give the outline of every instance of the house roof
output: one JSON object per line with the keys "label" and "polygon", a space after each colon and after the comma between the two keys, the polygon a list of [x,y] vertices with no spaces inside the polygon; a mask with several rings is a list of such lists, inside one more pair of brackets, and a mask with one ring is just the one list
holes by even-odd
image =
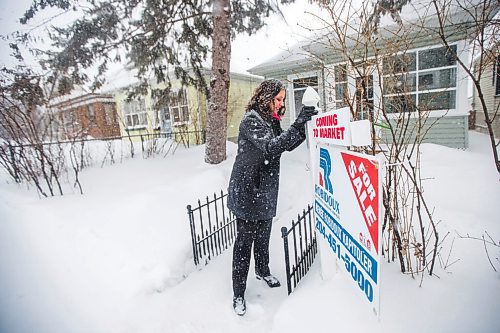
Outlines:
{"label": "house roof", "polygon": [[59,96],[54,98],[50,101],[50,107],[64,108],[75,107],[82,105],[89,104],[97,101],[106,102],[113,102],[112,95],[107,94],[95,93],[90,92],[89,90],[82,86],[78,85],[68,94]]}
{"label": "house roof", "polygon": [[248,72],[252,74],[259,75],[267,77],[272,76],[278,77],[292,73],[299,69],[302,72],[318,69],[317,61],[314,61],[314,55],[307,50],[309,43],[310,42],[304,41],[294,45],[290,48],[279,53],[265,62],[249,69]]}
{"label": "house roof", "polygon": [[[289,49],[282,52],[263,63],[249,69],[250,73],[267,77],[274,76],[282,76],[298,71],[304,72],[313,69],[321,68],[325,64],[332,64],[346,61],[344,53],[348,52],[350,57],[357,58],[364,58],[372,56],[376,53],[385,52],[394,53],[399,51],[439,44],[441,42],[439,32],[440,23],[436,14],[405,21],[402,25],[392,24],[379,27],[379,32],[363,36],[352,27],[344,26],[345,33],[339,34],[331,30],[327,33],[297,44]],[[474,24],[471,19],[471,14],[466,10],[460,9],[445,17],[443,33],[449,43],[467,39],[471,33],[471,28]]]}
{"label": "house roof", "polygon": [[[139,83],[139,79],[137,77],[137,70],[129,66],[120,68],[108,74],[106,80],[106,84],[99,90],[106,93],[111,94],[124,89],[129,88]],[[240,73],[230,72],[230,79],[237,79],[252,82],[258,82],[262,80],[262,77],[257,75]],[[202,71],[205,76],[210,76],[211,72],[210,68],[203,68]],[[158,84],[157,80],[152,75],[150,81],[152,86]],[[178,80],[174,76],[171,82]],[[192,73],[192,68],[188,68],[187,70]],[[172,75],[173,71],[168,74]]]}
{"label": "house roof", "polygon": [[56,108],[63,110],[69,109],[77,107],[84,105],[88,105],[96,102],[107,103],[114,103],[114,99],[112,95],[108,94],[90,93],[84,91],[78,90],[74,91],[70,94],[55,98],[51,101],[50,106]]}

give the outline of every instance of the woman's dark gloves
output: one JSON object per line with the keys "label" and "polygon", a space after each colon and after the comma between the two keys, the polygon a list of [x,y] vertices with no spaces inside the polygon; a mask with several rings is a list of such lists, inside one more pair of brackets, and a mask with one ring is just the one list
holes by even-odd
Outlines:
{"label": "woman's dark gloves", "polygon": [[293,124],[291,125],[293,126],[300,130],[301,129],[303,129],[306,123],[306,122],[310,120],[312,116],[313,116],[319,113],[318,112],[314,106],[303,106],[297,118]]}

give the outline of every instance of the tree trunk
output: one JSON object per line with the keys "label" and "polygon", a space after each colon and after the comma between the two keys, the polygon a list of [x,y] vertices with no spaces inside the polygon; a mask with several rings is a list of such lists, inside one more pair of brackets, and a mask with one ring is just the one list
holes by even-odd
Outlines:
{"label": "tree trunk", "polygon": [[212,46],[212,75],[210,83],[210,100],[208,108],[207,121],[205,162],[212,164],[218,164],[226,159],[226,137],[228,96],[230,83],[230,67],[231,45],[230,38],[231,34],[230,25],[230,0],[214,0],[212,12],[214,26]]}

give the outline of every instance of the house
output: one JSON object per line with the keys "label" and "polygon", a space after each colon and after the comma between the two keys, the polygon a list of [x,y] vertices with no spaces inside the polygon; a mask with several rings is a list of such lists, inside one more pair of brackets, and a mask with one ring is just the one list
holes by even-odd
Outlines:
{"label": "house", "polygon": [[[495,138],[500,138],[500,55],[497,55],[495,60],[490,64],[489,64],[480,80],[480,84],[482,88],[485,102],[489,111],[489,117],[492,122],[492,127]],[[472,107],[474,112],[474,129],[483,133],[489,134],[486,127],[485,116],[480,104],[479,98],[476,90],[474,90]]]}
{"label": "house", "polygon": [[119,136],[120,132],[116,109],[116,104],[113,96],[109,94],[91,93],[81,89],[76,89],[70,95],[66,95],[55,98],[49,106],[52,112],[53,119],[51,119],[53,129],[59,138],[64,139],[72,139],[78,137],[89,137],[101,139]]}
{"label": "house", "polygon": [[293,121],[300,109],[302,96],[306,87],[311,86],[317,90],[322,98],[320,107],[327,111],[348,106],[353,119],[370,119],[374,125],[375,138],[381,143],[391,143],[394,139],[389,128],[393,127],[396,137],[403,137],[406,142],[429,142],[457,148],[466,148],[468,144],[468,114],[470,110],[468,99],[468,77],[466,72],[459,64],[456,59],[469,64],[468,17],[466,12],[457,10],[447,19],[443,31],[450,45],[450,50],[443,46],[437,33],[439,25],[436,15],[432,15],[412,21],[408,21],[401,26],[393,24],[380,27],[377,33],[371,32],[364,35],[360,28],[340,27],[343,34],[337,34],[333,31],[307,42],[303,42],[259,65],[250,69],[250,73],[268,78],[276,78],[287,82],[288,117],[283,123],[288,124]]}
{"label": "house", "polygon": [[[486,39],[484,43],[486,52],[483,52],[475,57],[474,62],[474,73],[476,77],[480,77],[479,84],[481,88],[482,98],[488,111],[488,116],[491,126],[495,138],[500,139],[500,52],[498,46],[498,22],[488,31],[486,28],[484,35]],[[481,100],[477,89],[473,88],[472,102],[471,105],[473,112],[472,128],[482,133],[489,134],[486,122],[486,118]],[[493,22],[497,22],[500,18],[500,13],[497,13]]]}
{"label": "house", "polygon": [[[155,134],[168,135],[172,133],[190,133],[186,135],[196,136],[194,141],[198,141],[199,137],[206,127],[206,117],[208,105],[207,98],[203,92],[193,86],[183,87],[180,82],[174,80],[168,96],[157,100],[152,96],[150,88],[148,94],[129,100],[127,87],[122,88],[115,91],[115,98],[120,120],[120,129],[123,137],[129,135],[133,138],[143,135]],[[230,73],[230,87],[228,99],[227,128],[227,140],[236,141],[239,123],[243,115],[246,104],[252,96],[253,92],[262,79],[254,75]],[[151,84],[152,89],[161,89],[162,85]],[[208,78],[210,72],[206,71]]]}

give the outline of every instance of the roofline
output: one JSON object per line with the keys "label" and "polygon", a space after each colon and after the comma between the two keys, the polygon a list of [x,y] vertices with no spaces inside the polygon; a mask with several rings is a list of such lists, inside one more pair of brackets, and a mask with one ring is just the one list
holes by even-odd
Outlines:
{"label": "roofline", "polygon": [[[91,93],[87,93],[79,96],[72,97],[49,104],[49,107],[61,108],[66,109],[70,107],[77,107],[83,105],[87,105],[93,102],[114,102],[114,97],[110,94]],[[66,96],[62,96],[63,99]]]}

